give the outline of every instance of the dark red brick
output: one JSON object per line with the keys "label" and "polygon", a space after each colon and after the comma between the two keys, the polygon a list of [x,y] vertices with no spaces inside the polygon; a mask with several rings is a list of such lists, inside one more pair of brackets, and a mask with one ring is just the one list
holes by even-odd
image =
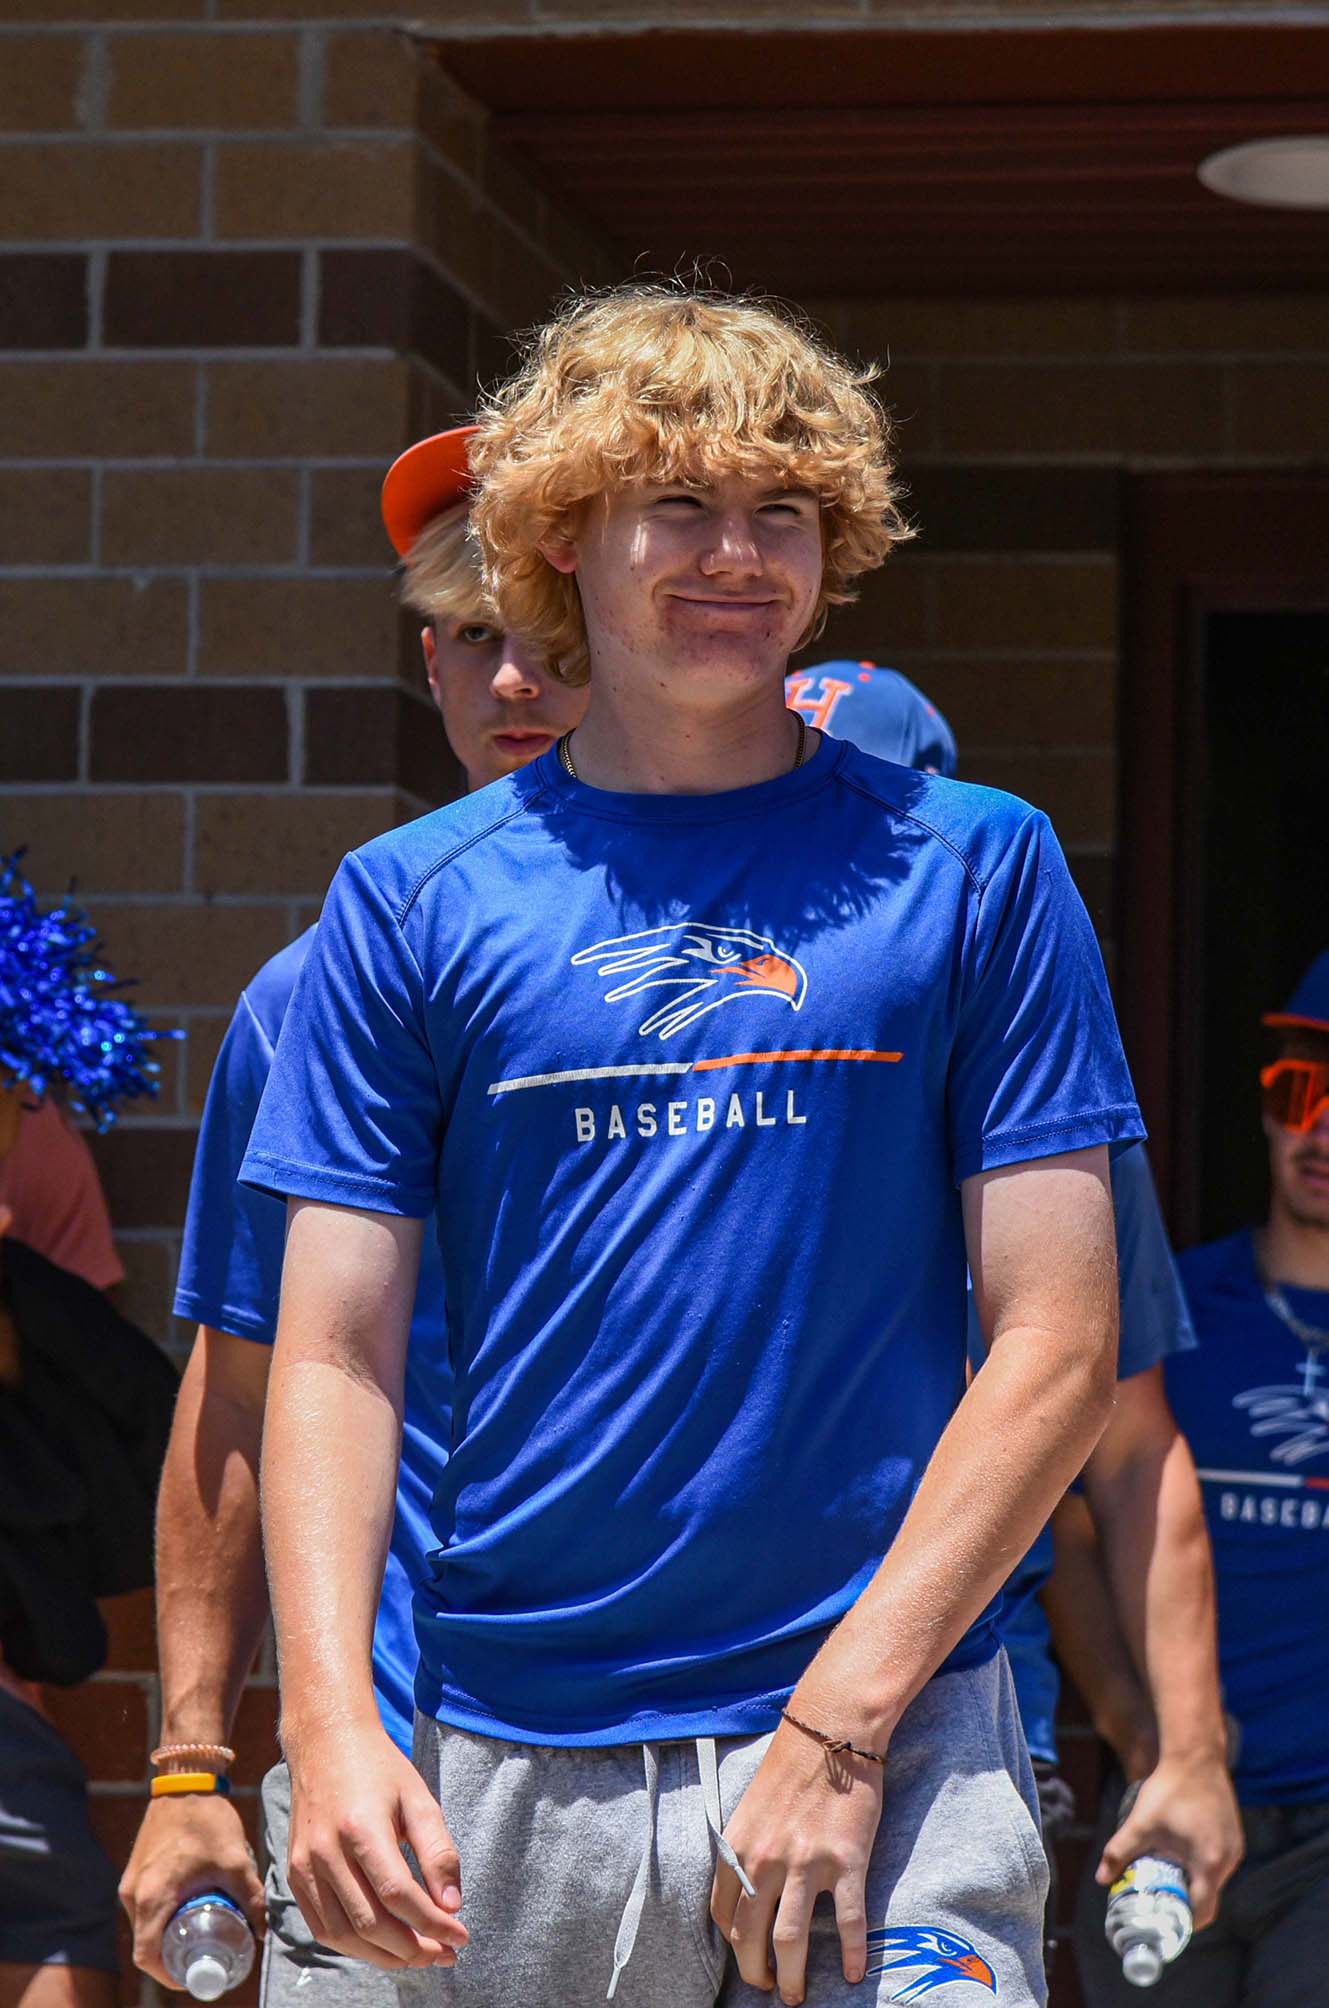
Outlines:
{"label": "dark red brick", "polygon": [[141,1680],[111,1678],[91,1681],[72,1688],[44,1688],[45,1705],[57,1729],[79,1757],[91,1780],[128,1783],[146,1778],[148,1770],[147,1701]]}
{"label": "dark red brick", "polygon": [[118,1125],[104,1135],[90,1139],[112,1218],[120,1230],[183,1226],[196,1138],[192,1130],[159,1127]]}
{"label": "dark red brick", "polygon": [[140,1825],[147,1795],[108,1792],[96,1790],[95,1782],[89,1797],[89,1814],[93,1830],[119,1871],[127,1860]]}
{"label": "dark red brick", "polygon": [[99,1606],[109,1639],[108,1667],[114,1670],[156,1672],[157,1660],[154,1595],[151,1588],[99,1600]]}
{"label": "dark red brick", "polygon": [[178,347],[295,346],[300,338],[301,258],[296,251],[124,251],[111,253],[107,266],[103,339],[108,345],[139,348]]}
{"label": "dark red brick", "polygon": [[18,685],[0,688],[0,780],[11,782],[35,782],[77,779],[78,772],[79,692],[73,688]]}
{"label": "dark red brick", "polygon": [[310,689],[306,697],[305,750],[305,783],[316,786],[384,785],[404,788],[425,802],[439,802],[457,793],[457,768],[433,705],[402,688],[326,687]]}
{"label": "dark red brick", "polygon": [[462,295],[428,264],[407,249],[384,249],[325,250],[321,255],[320,342],[325,346],[385,347],[420,356],[458,383],[468,380],[471,312]]}
{"label": "dark red brick", "polygon": [[183,782],[282,782],[287,777],[287,718],[285,697],[282,690],[268,685],[176,687],[156,685],[113,685],[94,692],[91,739],[91,778],[98,781]]}
{"label": "dark red brick", "polygon": [[28,350],[78,349],[88,340],[87,261],[83,254],[16,253],[0,256],[0,348]]}
{"label": "dark red brick", "polygon": [[229,1740],[237,1754],[232,1776],[237,1785],[257,1786],[266,1772],[281,1756],[277,1735],[280,1705],[277,1687],[252,1684],[244,1690]]}
{"label": "dark red brick", "polygon": [[925,550],[937,552],[1084,551],[1115,550],[1118,542],[1121,484],[1119,473],[1111,467],[980,467],[925,464],[909,469],[906,515],[921,528]]}

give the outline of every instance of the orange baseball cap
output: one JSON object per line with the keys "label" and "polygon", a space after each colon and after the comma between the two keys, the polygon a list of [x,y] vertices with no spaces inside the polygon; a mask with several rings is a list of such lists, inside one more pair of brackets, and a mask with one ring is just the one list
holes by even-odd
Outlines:
{"label": "orange baseball cap", "polygon": [[411,446],[394,461],[385,478],[381,493],[381,514],[388,535],[399,556],[405,558],[422,530],[433,518],[465,499],[470,487],[469,442],[479,428],[470,423],[429,437]]}

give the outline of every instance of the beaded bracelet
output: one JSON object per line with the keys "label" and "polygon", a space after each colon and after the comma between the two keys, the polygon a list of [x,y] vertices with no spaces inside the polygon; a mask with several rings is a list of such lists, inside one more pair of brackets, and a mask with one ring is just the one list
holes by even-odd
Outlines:
{"label": "beaded bracelet", "polygon": [[149,1763],[157,1767],[184,1759],[210,1762],[217,1768],[225,1770],[235,1763],[236,1752],[232,1749],[220,1743],[183,1741],[159,1746],[151,1752]]}
{"label": "beaded bracelet", "polygon": [[803,1722],[786,1709],[782,1712],[782,1719],[822,1746],[829,1755],[851,1755],[882,1766],[886,1763],[886,1755],[859,1747],[847,1739],[837,1739]]}

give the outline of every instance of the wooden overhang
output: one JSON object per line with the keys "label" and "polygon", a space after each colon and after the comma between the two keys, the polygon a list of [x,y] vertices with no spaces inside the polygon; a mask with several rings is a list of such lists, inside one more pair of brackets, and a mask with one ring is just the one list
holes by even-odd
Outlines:
{"label": "wooden overhang", "polygon": [[489,112],[495,137],[526,163],[539,185],[608,241],[625,270],[671,271],[697,259],[720,261],[735,282],[802,296],[1278,291],[1318,288],[1329,282],[1329,213],[1250,207],[1209,193],[1195,177],[1198,163],[1214,150],[1269,135],[1329,132],[1329,25],[1103,27],[1099,28],[842,29],[430,35],[441,64]]}

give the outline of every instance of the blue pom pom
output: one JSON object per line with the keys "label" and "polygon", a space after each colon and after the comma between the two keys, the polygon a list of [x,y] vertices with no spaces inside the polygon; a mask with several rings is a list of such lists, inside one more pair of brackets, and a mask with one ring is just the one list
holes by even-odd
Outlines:
{"label": "blue pom pom", "polygon": [[151,1028],[131,1006],[109,992],[123,986],[104,963],[94,927],[78,909],[65,905],[43,910],[19,868],[22,850],[0,859],[0,1076],[27,1083],[34,1095],[56,1094],[103,1132],[114,1122],[118,1103],[158,1092],[158,1067],[145,1051],[153,1040],[184,1037],[182,1032]]}

